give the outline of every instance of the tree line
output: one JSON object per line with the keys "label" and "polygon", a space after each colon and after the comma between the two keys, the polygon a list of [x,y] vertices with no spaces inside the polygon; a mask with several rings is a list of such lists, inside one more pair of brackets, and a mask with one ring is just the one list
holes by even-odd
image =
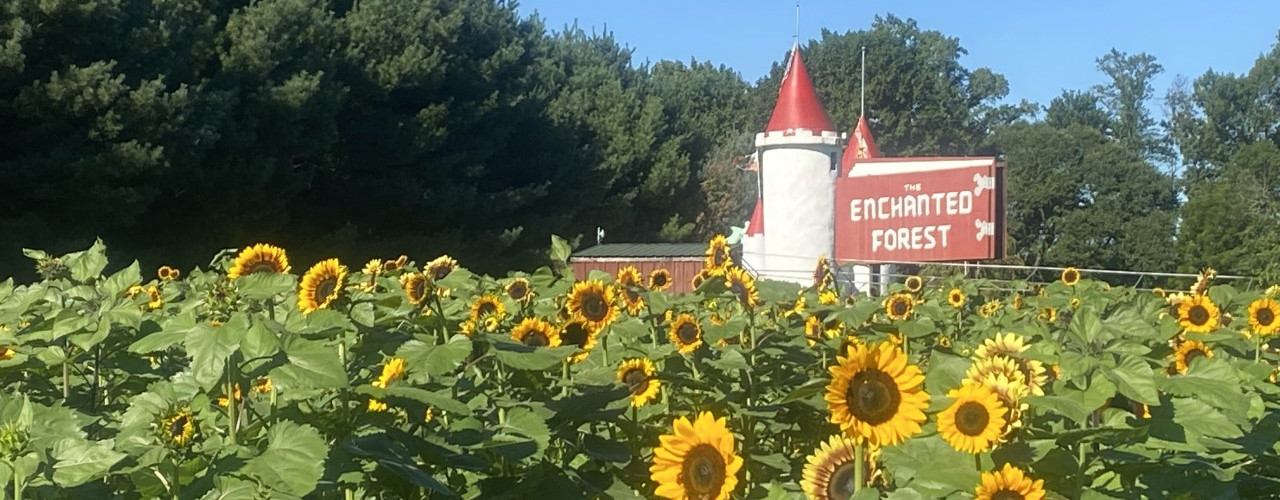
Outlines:
{"label": "tree line", "polygon": [[[640,62],[609,33],[590,33],[574,26],[552,29],[509,2],[489,0],[169,0],[88,0],[77,2],[12,1],[0,8],[0,275],[30,276],[21,246],[68,252],[102,236],[114,252],[149,265],[201,266],[220,248],[268,241],[288,247],[298,265],[334,255],[353,265],[372,257],[459,255],[469,267],[493,272],[540,263],[552,232],[589,240],[603,226],[610,241],[697,241],[745,221],[755,196],[755,181],[739,168],[772,109],[787,54],[783,49],[769,75],[751,83],[731,68],[700,60]],[[960,40],[887,15],[864,30],[824,33],[801,48],[820,95],[841,131],[851,129],[858,116],[860,47],[867,47],[867,109],[881,152],[889,156],[997,154],[1008,161],[1010,257],[1026,263],[1152,270],[1212,265],[1225,273],[1261,274],[1275,269],[1276,175],[1280,48],[1262,57],[1248,75],[1206,74],[1167,92],[1164,117],[1151,116],[1152,78],[1162,70],[1154,56],[1113,52],[1098,59],[1104,85],[1066,92],[1048,104],[1006,102],[1008,81],[990,68],[965,68]]]}

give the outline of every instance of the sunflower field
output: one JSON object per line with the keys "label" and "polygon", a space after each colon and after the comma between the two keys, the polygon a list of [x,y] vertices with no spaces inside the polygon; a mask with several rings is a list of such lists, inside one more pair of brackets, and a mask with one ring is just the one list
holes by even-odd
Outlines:
{"label": "sunflower field", "polygon": [[136,262],[108,275],[103,244],[60,257],[29,249],[42,281],[0,284],[0,482],[7,498],[158,498],[191,499],[320,498],[519,498],[832,499],[1251,498],[1280,495],[1280,395],[1271,340],[1280,329],[1279,289],[1247,291],[1216,283],[1210,270],[1190,289],[1168,293],[1108,285],[1068,268],[1055,283],[1001,285],[960,277],[904,280],[883,297],[844,296],[825,262],[815,263],[813,287],[758,281],[732,263],[722,237],[712,240],[694,293],[670,294],[668,273],[571,276],[564,240],[553,240],[550,267],[498,277],[473,274],[452,257],[376,259],[352,266],[334,259],[293,267],[285,250],[265,243],[217,255],[207,268],[142,270]]}

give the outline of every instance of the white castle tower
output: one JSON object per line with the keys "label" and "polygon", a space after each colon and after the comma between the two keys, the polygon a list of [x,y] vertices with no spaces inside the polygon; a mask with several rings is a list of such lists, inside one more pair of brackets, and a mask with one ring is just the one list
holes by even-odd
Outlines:
{"label": "white castle tower", "polygon": [[834,179],[840,172],[840,162],[844,139],[836,130],[817,96],[797,46],[793,46],[787,69],[781,83],[778,100],[765,131],[756,136],[761,199],[757,203],[756,211],[763,213],[761,224],[750,223],[747,231],[763,241],[763,246],[752,240],[750,249],[744,240],[744,262],[762,278],[793,282],[808,286],[812,283],[812,271],[820,257],[831,257],[834,250]]}

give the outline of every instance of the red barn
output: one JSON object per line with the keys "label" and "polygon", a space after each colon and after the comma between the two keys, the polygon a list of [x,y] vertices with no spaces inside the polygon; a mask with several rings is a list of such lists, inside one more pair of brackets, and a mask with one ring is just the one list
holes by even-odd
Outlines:
{"label": "red barn", "polygon": [[688,292],[692,290],[691,281],[703,268],[703,261],[706,245],[701,243],[612,243],[596,245],[573,254],[570,261],[574,274],[578,279],[584,279],[591,270],[598,270],[616,277],[619,270],[627,266],[635,266],[647,282],[650,273],[658,269],[665,269],[671,274],[672,286],[666,291],[676,293]]}

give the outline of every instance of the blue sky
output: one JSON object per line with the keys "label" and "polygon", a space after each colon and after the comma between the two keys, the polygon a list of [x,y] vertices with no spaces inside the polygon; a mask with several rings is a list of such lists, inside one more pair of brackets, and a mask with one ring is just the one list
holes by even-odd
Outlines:
{"label": "blue sky", "polygon": [[[815,39],[823,28],[838,32],[868,28],[875,16],[889,13],[916,20],[921,28],[957,37],[970,54],[961,60],[969,69],[986,66],[1008,77],[1011,101],[1026,99],[1045,104],[1064,89],[1082,89],[1104,82],[1094,60],[1114,47],[1128,53],[1148,52],[1166,69],[1155,82],[1156,95],[1162,97],[1177,74],[1195,78],[1211,68],[1221,72],[1246,73],[1259,55],[1270,50],[1280,29],[1280,0],[1222,0],[1214,2],[1179,0],[1151,2],[1081,0],[1071,1],[999,1],[969,2],[906,0],[892,1],[802,0],[800,12],[800,40]],[[795,27],[795,0],[704,1],[524,0],[518,4],[521,14],[538,13],[553,31],[575,22],[585,30],[611,31],[617,40],[634,49],[635,62],[694,58],[732,67],[750,82],[766,74],[772,62],[781,58],[790,46]]]}

